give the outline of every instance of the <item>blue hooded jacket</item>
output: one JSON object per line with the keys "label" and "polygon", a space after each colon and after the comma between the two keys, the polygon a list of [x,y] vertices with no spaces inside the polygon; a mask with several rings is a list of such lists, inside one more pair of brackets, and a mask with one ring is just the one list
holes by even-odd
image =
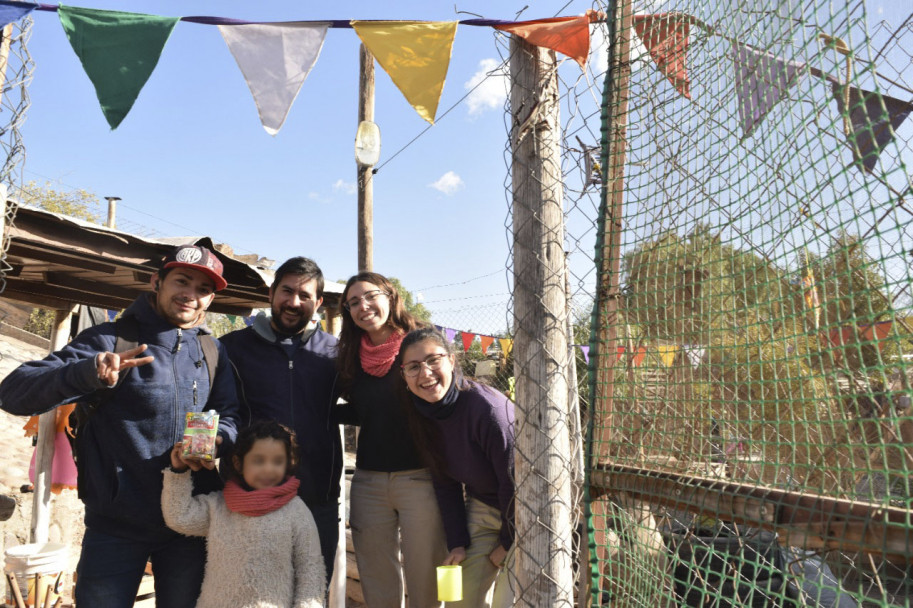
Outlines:
{"label": "blue hooded jacket", "polygon": [[330,417],[339,395],[336,383],[336,338],[320,329],[307,330],[291,338],[294,342],[293,356],[280,342],[271,326],[269,317],[261,312],[250,327],[229,333],[221,339],[226,348],[239,380],[239,397],[251,420],[275,420],[294,430],[299,448],[299,462],[297,476],[300,481],[298,494],[308,506],[334,504],[338,501],[340,493],[339,479],[342,468],[342,449],[338,424]]}
{"label": "blue hooded jacket", "polygon": [[[186,412],[214,409],[219,415],[219,433],[223,441],[220,452],[231,448],[237,433],[238,402],[235,387],[224,346],[219,346],[219,362],[212,388],[198,335],[210,333],[205,325],[180,330],[161,317],[152,307],[149,294],[143,294],[123,314],[137,318],[139,343],[149,346],[141,356],[153,355],[154,362],[128,370],[125,377],[114,388],[107,388],[97,376],[96,354],[114,349],[116,340],[115,323],[105,323],[85,330],[62,349],[39,361],[23,363],[0,383],[0,408],[16,415],[34,415],[68,403],[86,401],[98,391],[114,391],[106,395],[77,438],[80,495],[86,507],[85,525],[111,535],[140,541],[163,540],[177,534],[165,526],[161,510],[162,470],[170,464],[169,451],[182,438]],[[202,471],[194,476],[196,492],[208,492],[222,487],[216,471]]]}

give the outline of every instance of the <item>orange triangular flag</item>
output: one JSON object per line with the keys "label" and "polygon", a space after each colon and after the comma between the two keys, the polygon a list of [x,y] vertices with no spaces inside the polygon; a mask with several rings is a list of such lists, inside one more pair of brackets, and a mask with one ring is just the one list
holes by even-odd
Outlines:
{"label": "orange triangular flag", "polygon": [[490,345],[494,342],[494,338],[490,336],[480,335],[481,347],[483,354],[487,354],[487,350]]}
{"label": "orange triangular flag", "polygon": [[687,70],[687,49],[692,17],[677,12],[652,15],[635,15],[632,20],[636,32],[659,69],[683,96],[690,99],[690,81]]}
{"label": "orange triangular flag", "polygon": [[468,352],[474,339],[476,334],[465,332],[461,332],[461,336],[464,348],[464,352]]}
{"label": "orange triangular flag", "polygon": [[550,49],[562,53],[575,60],[583,70],[585,66],[590,46],[590,14],[577,17],[563,17],[519,22],[508,25],[498,25],[494,28],[517,35],[533,45]]}

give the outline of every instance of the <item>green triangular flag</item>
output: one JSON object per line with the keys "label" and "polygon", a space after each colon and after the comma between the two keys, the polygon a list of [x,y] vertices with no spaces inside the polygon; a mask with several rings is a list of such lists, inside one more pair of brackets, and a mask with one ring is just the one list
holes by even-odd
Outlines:
{"label": "green triangular flag", "polygon": [[59,5],[58,13],[60,21],[73,48],[94,86],[103,112],[112,130],[118,126],[132,107],[140,91],[156,66],[165,44],[179,19],[142,14],[74,7]]}

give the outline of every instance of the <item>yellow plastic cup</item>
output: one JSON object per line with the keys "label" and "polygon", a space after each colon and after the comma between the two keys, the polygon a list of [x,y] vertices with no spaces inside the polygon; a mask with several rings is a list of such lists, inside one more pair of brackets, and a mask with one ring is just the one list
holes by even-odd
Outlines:
{"label": "yellow plastic cup", "polygon": [[438,601],[449,602],[462,601],[462,574],[461,565],[437,566],[437,579]]}

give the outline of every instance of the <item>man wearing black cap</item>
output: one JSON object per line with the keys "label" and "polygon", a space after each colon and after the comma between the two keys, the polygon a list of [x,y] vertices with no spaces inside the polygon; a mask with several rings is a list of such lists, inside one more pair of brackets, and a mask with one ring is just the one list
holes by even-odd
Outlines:
{"label": "man wearing black cap", "polygon": [[[86,422],[80,427],[76,448],[79,476],[79,494],[84,503],[86,530],[77,571],[76,604],[83,607],[132,608],[147,561],[152,560],[157,607],[194,607],[200,588],[206,559],[204,539],[183,536],[166,528],[161,511],[162,470],[170,465],[170,448],[182,438],[186,412],[214,410],[219,414],[220,449],[230,448],[236,435],[238,402],[225,348],[218,344],[218,364],[204,356],[203,340],[211,340],[204,316],[216,293],[228,284],[222,276],[222,263],[205,247],[186,245],[172,250],[152,277],[153,293],[139,296],[116,323],[104,323],[81,332],[70,344],[40,361],[26,362],[0,382],[0,401],[4,410],[17,415],[33,415],[70,402],[89,404]],[[208,492],[220,488],[220,481],[211,464],[201,464],[194,474],[195,493]],[[138,345],[123,352],[114,353],[119,331],[129,327]],[[211,383],[209,365],[217,365]]]}

